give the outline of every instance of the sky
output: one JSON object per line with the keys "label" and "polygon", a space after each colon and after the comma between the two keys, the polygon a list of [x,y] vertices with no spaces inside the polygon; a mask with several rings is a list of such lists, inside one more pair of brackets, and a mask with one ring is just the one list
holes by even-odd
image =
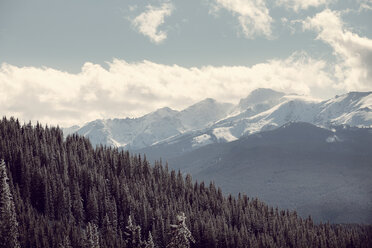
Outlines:
{"label": "sky", "polygon": [[39,121],[45,124],[59,125],[65,127],[101,118],[137,117],[165,106],[180,110],[207,97],[223,102],[236,103],[257,88],[267,88],[325,99],[351,91],[372,91],[372,0],[173,0],[0,0],[0,113],[4,116],[14,116],[23,121]]}

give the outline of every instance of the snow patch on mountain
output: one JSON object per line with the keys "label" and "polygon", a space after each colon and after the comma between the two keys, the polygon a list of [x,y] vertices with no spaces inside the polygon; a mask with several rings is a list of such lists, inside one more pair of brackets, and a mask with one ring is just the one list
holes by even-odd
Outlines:
{"label": "snow patch on mountain", "polygon": [[238,138],[231,134],[230,129],[231,128],[227,128],[223,127],[221,128],[217,128],[213,129],[213,135],[220,141],[230,142],[238,139]]}
{"label": "snow patch on mountain", "polygon": [[331,136],[327,137],[326,142],[328,143],[341,142],[342,140],[336,135]]}
{"label": "snow patch on mountain", "polygon": [[193,138],[192,143],[192,147],[198,147],[206,145],[214,143],[213,142],[212,137],[210,135],[206,134],[203,134]]}

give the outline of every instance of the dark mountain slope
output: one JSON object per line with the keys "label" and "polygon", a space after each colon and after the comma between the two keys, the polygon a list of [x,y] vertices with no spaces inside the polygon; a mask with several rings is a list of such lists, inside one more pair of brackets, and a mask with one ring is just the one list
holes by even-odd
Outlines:
{"label": "dark mountain slope", "polygon": [[336,128],[332,131],[324,129],[305,123],[291,123],[275,130],[264,132],[242,138],[234,142],[206,146],[181,156],[169,159],[170,166],[192,174],[197,180],[213,180],[226,192],[237,194],[239,192],[262,199],[270,204],[284,208],[296,209],[303,216],[310,214],[318,221],[330,221],[336,223],[350,222],[367,223],[372,223],[372,162],[372,130],[367,128],[361,129],[342,126]]}

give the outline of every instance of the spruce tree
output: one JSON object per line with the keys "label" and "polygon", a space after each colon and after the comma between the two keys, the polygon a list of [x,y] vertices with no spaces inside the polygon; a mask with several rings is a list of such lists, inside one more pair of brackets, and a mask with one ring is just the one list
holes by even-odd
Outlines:
{"label": "spruce tree", "polygon": [[154,245],[153,238],[151,232],[149,232],[149,234],[148,239],[146,243],[145,248],[155,248],[155,243]]}
{"label": "spruce tree", "polygon": [[98,227],[93,223],[89,222],[86,229],[85,234],[85,247],[88,248],[100,248],[99,240],[99,236]]}
{"label": "spruce tree", "polygon": [[18,221],[17,223],[15,208],[13,199],[8,182],[8,178],[4,161],[1,161],[0,164],[0,247],[3,248],[9,247],[16,248],[20,247],[18,239],[19,234],[18,233]]}
{"label": "spruce tree", "polygon": [[191,233],[187,227],[185,222],[186,218],[184,213],[181,213],[181,214],[177,216],[177,224],[169,226],[171,227],[170,240],[168,244],[167,243],[167,248],[189,248],[190,246],[190,241],[194,243],[195,241]]}
{"label": "spruce tree", "polygon": [[129,215],[128,219],[128,223],[125,229],[126,229],[124,233],[126,238],[126,242],[127,248],[138,248],[142,246],[143,244],[141,237],[141,227],[136,225],[133,223],[131,215]]}
{"label": "spruce tree", "polygon": [[65,235],[62,241],[62,242],[59,243],[58,248],[72,248],[69,236],[67,235]]}

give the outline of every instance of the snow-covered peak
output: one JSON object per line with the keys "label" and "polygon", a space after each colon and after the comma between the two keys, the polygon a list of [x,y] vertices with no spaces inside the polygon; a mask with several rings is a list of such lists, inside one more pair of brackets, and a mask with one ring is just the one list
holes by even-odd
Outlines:
{"label": "snow-covered peak", "polygon": [[179,113],[179,117],[181,121],[184,125],[186,129],[190,130],[191,129],[200,129],[212,124],[222,118],[226,117],[230,112],[233,108],[233,105],[229,103],[222,103],[210,98],[208,98],[195,104],[183,110]]}
{"label": "snow-covered peak", "polygon": [[157,109],[157,110],[146,115],[142,118],[162,118],[176,115],[179,112],[168,107],[162,107],[164,108]]}
{"label": "snow-covered peak", "polygon": [[339,125],[345,124],[353,126],[372,126],[372,92],[351,92],[346,94],[336,97],[326,101],[322,102],[321,107],[322,109],[318,116],[318,120],[322,120],[326,123]]}
{"label": "snow-covered peak", "polygon": [[334,105],[340,106],[341,105],[345,106],[349,108],[361,107],[360,105],[363,103],[372,106],[372,92],[349,92],[349,93],[341,95],[342,96],[337,96],[324,102],[325,106]]}
{"label": "snow-covered peak", "polygon": [[239,105],[238,105],[241,110],[244,110],[255,105],[269,103],[278,101],[279,99],[285,95],[284,93],[276,91],[271,89],[263,88],[258,88],[260,89],[253,90],[247,97],[240,100]]}
{"label": "snow-covered peak", "polygon": [[221,103],[212,98],[207,98],[194,104],[181,111],[182,112],[192,112],[197,113],[195,112],[205,111],[211,108],[221,107],[222,106],[226,105],[230,105],[232,104],[222,103]]}

